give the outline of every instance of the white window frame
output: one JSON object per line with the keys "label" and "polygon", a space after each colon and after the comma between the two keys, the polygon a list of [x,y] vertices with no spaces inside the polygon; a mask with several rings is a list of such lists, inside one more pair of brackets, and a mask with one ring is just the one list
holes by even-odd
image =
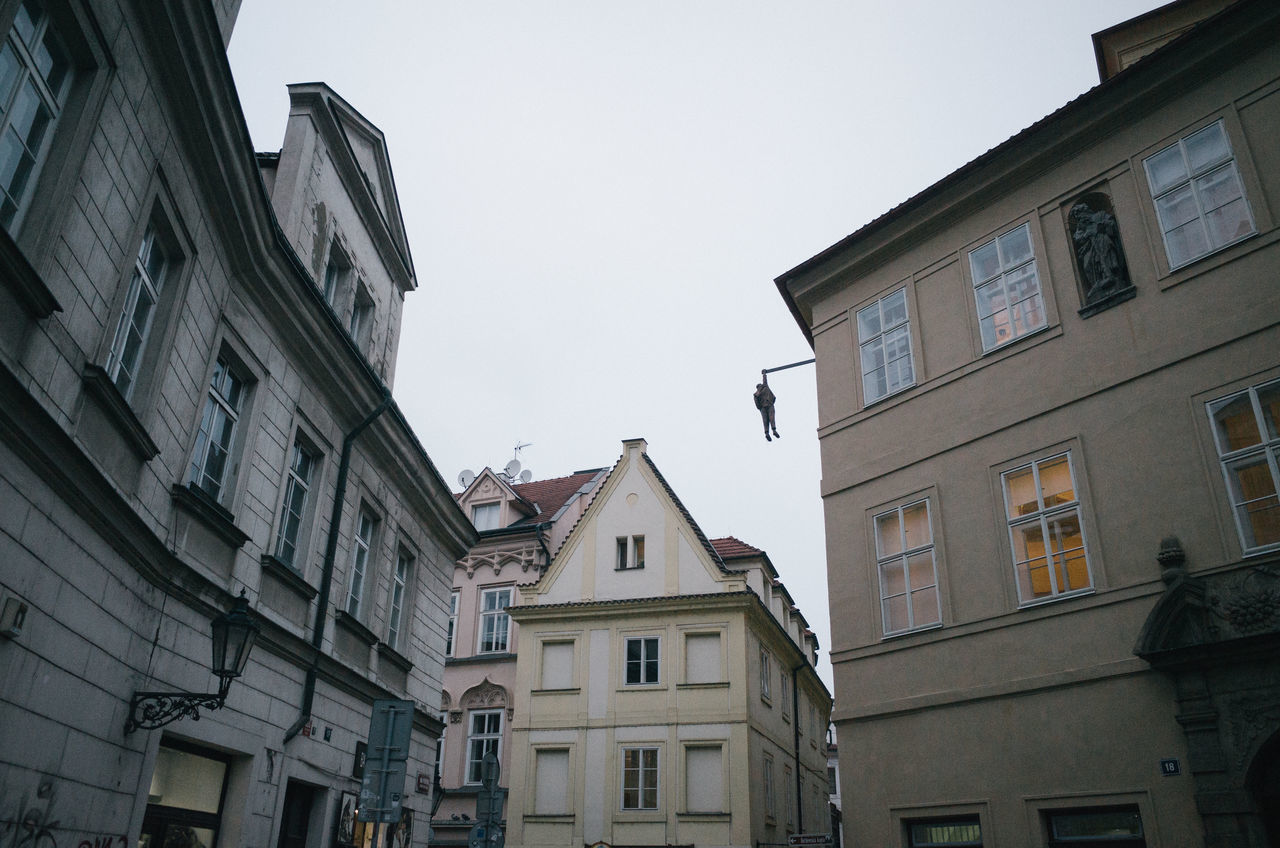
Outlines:
{"label": "white window frame", "polygon": [[780,693],[781,711],[784,721],[790,721],[791,715],[790,691],[791,679],[784,669],[780,671]]}
{"label": "white window frame", "polygon": [[765,797],[765,815],[766,821],[772,821],[776,819],[776,793],[774,777],[774,760],[770,754],[766,753],[763,756],[763,789]]}
{"label": "white window frame", "polygon": [[311,492],[314,477],[322,457],[300,433],[295,434],[281,502],[279,523],[274,548],[274,557],[282,563],[298,571],[302,570],[299,554],[304,552],[303,537],[309,527]]}
{"label": "white window frame", "polygon": [[[1029,221],[1009,229],[969,251],[968,256],[983,353],[990,352],[1046,329],[1049,325],[1046,302],[1036,260],[1035,239]],[[1038,317],[1038,322],[1025,322],[1019,330],[1014,311],[1009,305],[1011,290],[1011,281],[1030,280],[1029,285],[1017,295],[1015,306],[1028,305],[1022,316]],[[995,271],[980,277],[977,255],[991,247],[995,248],[997,260]],[[1026,256],[1008,255],[1006,247],[1014,243],[1019,232],[1023,230],[1028,248]],[[995,319],[1002,313],[1006,314],[1003,325]],[[984,307],[984,298],[989,305]]]}
{"label": "white window frame", "polygon": [[456,648],[457,626],[460,592],[457,590],[453,590],[450,595],[450,609],[447,624],[445,647],[445,656],[450,657],[455,655]]}
{"label": "white window frame", "polygon": [[478,531],[498,529],[500,525],[501,502],[488,503],[472,505],[472,522]]}
{"label": "white window frame", "polygon": [[[501,764],[502,758],[502,740],[505,717],[503,708],[489,710],[473,710],[468,714],[467,758],[464,777],[466,785],[477,785],[481,783],[483,757],[492,748]],[[477,719],[484,719],[486,725],[477,733],[476,724]],[[490,729],[488,719],[497,719],[497,730]]]}
{"label": "white window frame", "polygon": [[[869,405],[911,387],[916,383],[912,347],[907,290],[903,287],[858,310],[856,315],[859,355],[861,367],[864,405]],[[881,372],[884,377],[884,390],[880,391],[872,377]],[[901,304],[901,318],[895,316],[899,299]],[[889,359],[890,344],[895,355]],[[901,365],[905,360],[905,377]],[[891,371],[896,371],[895,377],[890,379]]]}
{"label": "white window frame", "polygon": [[[505,610],[513,601],[515,589],[511,586],[487,588],[481,591],[481,608],[478,624],[477,654],[503,653],[509,652],[510,642],[510,619]],[[501,635],[500,645],[498,639],[499,631]],[[500,599],[505,595],[505,603]],[[489,605],[492,597],[493,605]]]}
{"label": "white window frame", "polygon": [[[397,552],[396,563],[391,575],[391,584],[388,611],[387,644],[391,649],[403,652],[402,645],[406,641],[401,639],[408,628],[408,624],[412,617],[412,596],[410,591],[415,557],[407,550],[402,548]],[[405,616],[405,607],[409,608],[410,616]]]}
{"label": "white window frame", "polygon": [[[14,169],[15,184],[0,186],[0,226],[12,233],[16,233],[30,204],[68,98],[76,72],[75,62],[48,11],[42,8],[34,21],[27,13],[29,4],[23,3],[18,6],[9,31],[0,45],[0,53],[11,56],[15,65],[10,90],[0,92],[0,151],[10,139],[21,146],[20,159],[27,157],[30,164],[25,170],[19,166]],[[29,88],[37,107],[45,116],[45,122],[32,149],[32,138],[19,136],[11,125],[16,98]],[[40,62],[37,51],[61,66],[62,76],[51,80],[39,70]],[[45,6],[45,2],[31,5]]]}
{"label": "white window frame", "polygon": [[352,538],[351,571],[347,597],[344,607],[347,614],[359,620],[362,612],[365,593],[364,588],[370,568],[370,563],[379,519],[368,506],[362,505],[357,515],[355,529]]}
{"label": "white window frame", "polygon": [[[929,497],[912,500],[875,514],[872,519],[872,530],[874,538],[880,596],[880,609],[882,621],[882,632],[885,637],[941,626],[941,601],[934,542],[932,505]],[[925,510],[925,526],[928,530],[928,540],[909,548],[906,533],[907,524],[906,515],[908,510],[919,508],[922,504]],[[932,589],[934,595],[936,619],[917,623],[913,595]],[[907,622],[905,627],[890,627],[889,603],[899,597],[906,597]],[[882,520],[889,516],[896,517],[898,536],[895,548],[887,548],[881,532]],[[890,592],[886,571],[902,569],[903,579],[903,592]],[[912,567],[913,558],[917,563],[926,552],[929,557],[928,574],[920,575],[918,566]]]}
{"label": "white window frame", "polygon": [[[235,478],[230,468],[235,462],[239,424],[242,413],[246,408],[251,382],[240,367],[224,353],[218,356],[208,385],[205,404],[198,429],[188,473],[188,481],[221,504],[230,488],[227,484]],[[222,454],[220,467],[213,468],[217,452]]]}
{"label": "white window frame", "polygon": [[[660,810],[662,806],[661,781],[661,747],[651,746],[624,746],[621,751],[620,766],[621,773],[619,807],[623,812],[650,812]],[[634,753],[639,759],[632,767],[628,764],[629,755]],[[634,793],[634,803],[629,803],[628,792]],[[652,796],[652,803],[647,803],[648,796]]]}
{"label": "white window frame", "polygon": [[[1262,396],[1274,393],[1280,394],[1280,380],[1271,380],[1207,402],[1206,408],[1233,518],[1244,555],[1251,556],[1280,549],[1280,540],[1258,544],[1252,530],[1246,522],[1246,515],[1260,502],[1271,501],[1277,504],[1269,509],[1280,509],[1280,430],[1280,421],[1273,422],[1278,432],[1271,433],[1264,409]],[[1242,400],[1247,399],[1258,438],[1256,443],[1233,449],[1227,442],[1214,414],[1218,411]],[[1270,475],[1272,491],[1270,496],[1248,498],[1237,483],[1236,472],[1245,468],[1257,468],[1265,465]]]}
{"label": "white window frame", "polygon": [[[661,637],[657,635],[644,635],[624,637],[623,668],[623,684],[628,687],[651,686],[661,685],[662,676],[662,662]],[[633,661],[630,656],[633,642],[639,645],[640,656],[638,660]],[[631,670],[634,664],[638,671],[637,680],[631,682]],[[650,668],[653,672],[653,679],[647,679]],[[654,656],[649,656],[651,645]]]}
{"label": "white window frame", "polygon": [[[1020,606],[1032,606],[1094,591],[1094,583],[1077,473],[1071,450],[1056,452],[1001,472],[1001,488],[1005,505],[1011,557]],[[1088,582],[1086,586],[1064,589],[1058,586],[1058,567],[1050,564],[1058,558],[1051,558],[1049,521],[1075,514],[1080,531],[1081,543],[1079,547],[1055,552],[1064,555],[1079,550],[1084,559]],[[1035,525],[1039,524],[1042,539],[1047,541],[1043,558],[1051,591],[1047,595],[1023,597],[1023,582],[1020,575],[1023,565],[1033,562],[1035,558],[1019,563],[1016,535],[1019,528]],[[1041,484],[1041,468],[1062,459],[1066,460],[1071,482],[1073,500],[1045,506]],[[1009,481],[1012,476],[1031,469],[1037,509],[1018,516],[1012,516]],[[1026,583],[1030,584],[1032,580],[1029,570]],[[1061,567],[1065,570],[1067,560]]]}
{"label": "white window frame", "polygon": [[771,654],[764,645],[761,645],[759,651],[759,682],[760,696],[761,700],[771,704],[771,682],[772,678],[771,667]]}
{"label": "white window frame", "polygon": [[157,222],[153,216],[148,222],[139,245],[129,286],[108,356],[106,372],[126,400],[131,399],[137,383],[138,372],[143,362],[167,273],[174,264],[159,235]]}
{"label": "white window frame", "polygon": [[[1170,271],[1174,271],[1240,242],[1256,234],[1257,228],[1225,124],[1221,118],[1160,149],[1143,160],[1144,169]],[[1237,199],[1242,203],[1249,232],[1216,241],[1207,222],[1215,211],[1226,208]],[[1169,243],[1169,233],[1196,223],[1206,246],[1200,252],[1188,255],[1175,262]],[[1214,132],[1220,134],[1227,155],[1195,165],[1189,151],[1195,147],[1195,138]],[[1170,208],[1161,204],[1181,192],[1190,200],[1196,216],[1172,227],[1166,227],[1166,210]],[[1232,181],[1238,193],[1225,203],[1221,203],[1211,209],[1206,208],[1209,201],[1203,188],[1214,177]],[[1153,165],[1160,158],[1181,163],[1184,177],[1166,184],[1156,184],[1157,175]]]}

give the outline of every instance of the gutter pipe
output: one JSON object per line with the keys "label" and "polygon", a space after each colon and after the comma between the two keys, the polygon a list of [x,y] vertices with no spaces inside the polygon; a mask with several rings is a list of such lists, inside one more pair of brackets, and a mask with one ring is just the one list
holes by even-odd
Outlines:
{"label": "gutter pipe", "polygon": [[351,454],[355,440],[392,404],[392,395],[384,385],[382,399],[378,406],[372,411],[344,437],[333,505],[331,515],[318,602],[312,638],[312,659],[307,671],[299,717],[285,733],[284,742],[289,743],[310,721],[328,606],[342,511],[345,497]]}

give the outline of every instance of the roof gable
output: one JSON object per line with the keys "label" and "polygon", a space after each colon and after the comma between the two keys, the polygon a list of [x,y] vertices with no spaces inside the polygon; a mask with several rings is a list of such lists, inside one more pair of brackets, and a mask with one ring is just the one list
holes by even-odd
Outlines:
{"label": "roof gable", "polygon": [[744,577],[726,568],[722,559],[646,453],[644,439],[625,440],[623,454],[599,486],[588,508],[571,531],[538,584],[524,596],[533,603],[564,603],[601,600],[621,600],[745,589]]}

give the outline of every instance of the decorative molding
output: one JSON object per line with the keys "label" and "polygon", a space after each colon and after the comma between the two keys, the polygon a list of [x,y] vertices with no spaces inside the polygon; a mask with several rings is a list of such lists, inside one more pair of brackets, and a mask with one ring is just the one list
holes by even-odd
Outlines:
{"label": "decorative molding", "polygon": [[469,579],[473,578],[477,568],[488,565],[496,576],[502,573],[503,568],[509,565],[520,567],[522,571],[527,572],[532,568],[536,570],[540,568],[538,560],[538,546],[533,540],[516,549],[502,549],[470,554],[458,561],[458,566],[464,569]]}
{"label": "decorative molding", "polygon": [[1226,712],[1229,717],[1229,730],[1235,753],[1237,771],[1242,774],[1257,747],[1255,743],[1262,736],[1269,738],[1280,724],[1280,703],[1272,690],[1267,697],[1254,693],[1230,700]]}
{"label": "decorative molding", "polygon": [[238,549],[248,541],[249,536],[236,526],[232,513],[214,500],[202,490],[192,485],[174,484],[171,490],[173,504],[199,520],[217,535],[234,548]]}
{"label": "decorative molding", "polygon": [[301,573],[292,567],[284,563],[272,554],[263,554],[260,559],[263,570],[308,602],[316,597],[318,589],[307,582]]}
{"label": "decorative molding", "polygon": [[31,318],[35,320],[41,320],[63,310],[56,298],[5,228],[0,228],[0,279]]}
{"label": "decorative molding", "polygon": [[462,710],[507,707],[510,702],[505,688],[492,682],[487,676],[482,682],[467,690],[461,697],[459,704]]}
{"label": "decorative molding", "polygon": [[159,454],[159,448],[154,442],[126,399],[104,369],[96,364],[86,363],[82,370],[82,382],[86,392],[108,416],[135,455],[145,463]]}

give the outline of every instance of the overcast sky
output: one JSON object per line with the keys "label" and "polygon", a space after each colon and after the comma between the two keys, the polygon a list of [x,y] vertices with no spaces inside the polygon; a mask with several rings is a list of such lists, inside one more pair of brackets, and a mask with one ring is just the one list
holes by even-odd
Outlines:
{"label": "overcast sky", "polygon": [[324,80],[385,133],[420,286],[407,300],[394,394],[441,473],[453,485],[462,468],[504,467],[522,442],[521,462],[540,480],[615,462],[624,438],[645,437],[653,459],[709,537],[732,535],[766,550],[822,643],[821,674],[832,685],[814,376],[812,365],[772,375],[782,439],[766,444],[751,396],[761,370],[813,356],[771,280],[1097,83],[1090,34],[1159,5],[1155,0],[865,2],[718,0],[447,0],[344,3],[315,0],[244,0],[229,56],[256,150],[279,150],[288,109],[286,83]]}

